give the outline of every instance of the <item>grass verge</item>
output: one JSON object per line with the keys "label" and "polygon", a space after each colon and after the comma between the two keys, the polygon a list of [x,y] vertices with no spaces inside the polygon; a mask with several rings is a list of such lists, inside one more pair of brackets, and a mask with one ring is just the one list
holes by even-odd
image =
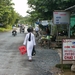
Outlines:
{"label": "grass verge", "polygon": [[71,70],[71,68],[72,64],[57,64],[54,66],[61,69],[61,67],[63,67],[62,70],[65,70],[63,71],[67,70]]}
{"label": "grass verge", "polygon": [[12,29],[11,26],[9,26],[5,28],[1,27],[0,28],[0,32],[6,32],[11,30]]}
{"label": "grass verge", "polygon": [[6,32],[11,30],[11,28],[0,28],[0,32]]}

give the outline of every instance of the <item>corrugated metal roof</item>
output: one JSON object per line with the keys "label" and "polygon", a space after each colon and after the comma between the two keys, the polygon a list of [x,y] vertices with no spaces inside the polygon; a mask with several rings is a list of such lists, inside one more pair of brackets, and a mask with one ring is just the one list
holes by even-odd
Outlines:
{"label": "corrugated metal roof", "polygon": [[65,11],[72,10],[75,8],[75,5],[74,5],[70,7],[65,9]]}

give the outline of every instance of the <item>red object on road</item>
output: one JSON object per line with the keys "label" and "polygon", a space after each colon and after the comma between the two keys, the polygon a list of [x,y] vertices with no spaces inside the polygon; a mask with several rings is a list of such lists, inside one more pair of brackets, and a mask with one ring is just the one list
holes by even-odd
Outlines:
{"label": "red object on road", "polygon": [[20,46],[19,49],[21,54],[23,55],[27,53],[27,51],[26,46]]}

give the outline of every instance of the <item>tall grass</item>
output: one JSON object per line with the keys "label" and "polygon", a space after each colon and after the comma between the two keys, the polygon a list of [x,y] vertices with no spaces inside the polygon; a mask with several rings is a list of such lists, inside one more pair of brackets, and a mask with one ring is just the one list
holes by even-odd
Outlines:
{"label": "tall grass", "polygon": [[0,32],[6,32],[11,30],[13,28],[10,26],[5,27],[7,28],[1,27],[0,28]]}

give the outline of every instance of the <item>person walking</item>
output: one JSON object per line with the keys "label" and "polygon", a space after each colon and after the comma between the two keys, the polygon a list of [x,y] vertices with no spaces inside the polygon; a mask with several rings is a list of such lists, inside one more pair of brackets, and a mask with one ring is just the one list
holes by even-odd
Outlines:
{"label": "person walking", "polygon": [[38,25],[35,27],[36,37],[39,36],[39,29]]}
{"label": "person walking", "polygon": [[35,37],[33,33],[33,28],[29,27],[27,30],[28,32],[25,37],[23,44],[24,45],[27,47],[27,53],[29,62],[30,61],[32,61],[32,52],[33,48],[36,44],[35,39]]}

